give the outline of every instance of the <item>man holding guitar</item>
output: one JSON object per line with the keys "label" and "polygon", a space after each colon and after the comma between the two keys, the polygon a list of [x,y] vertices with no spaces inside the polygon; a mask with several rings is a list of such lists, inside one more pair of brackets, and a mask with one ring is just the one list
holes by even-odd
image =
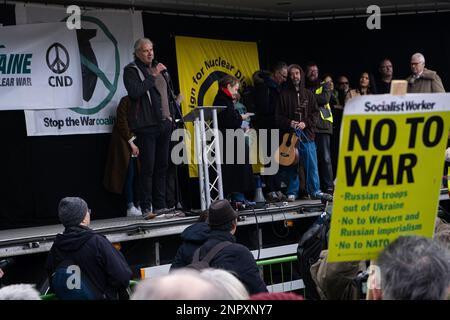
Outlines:
{"label": "man holding guitar", "polygon": [[[275,122],[278,128],[284,133],[294,130],[298,132],[302,131],[304,135],[300,137],[300,144],[307,145],[307,150],[312,151],[308,155],[308,159],[313,159],[313,161],[304,161],[307,159],[299,159],[305,162],[306,180],[306,189],[311,197],[317,199],[332,201],[332,196],[321,191],[317,166],[317,156],[315,152],[314,137],[315,128],[319,118],[319,108],[312,92],[304,88],[302,81],[303,71],[299,65],[294,64],[289,66],[288,70],[289,76],[286,89],[281,92],[279,104],[276,109]],[[288,180],[295,185],[288,188],[289,193],[294,193],[295,198],[298,194],[298,180],[297,167],[292,167],[295,169],[290,169],[290,174],[295,176]]]}

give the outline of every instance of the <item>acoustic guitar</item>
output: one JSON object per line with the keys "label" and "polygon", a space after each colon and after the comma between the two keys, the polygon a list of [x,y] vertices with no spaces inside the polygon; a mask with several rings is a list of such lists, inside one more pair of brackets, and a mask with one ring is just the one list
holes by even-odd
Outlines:
{"label": "acoustic guitar", "polygon": [[299,139],[293,129],[289,133],[285,133],[283,136],[282,142],[278,148],[275,155],[277,162],[282,166],[291,166],[297,164],[299,161],[299,152],[297,146],[299,142]]}

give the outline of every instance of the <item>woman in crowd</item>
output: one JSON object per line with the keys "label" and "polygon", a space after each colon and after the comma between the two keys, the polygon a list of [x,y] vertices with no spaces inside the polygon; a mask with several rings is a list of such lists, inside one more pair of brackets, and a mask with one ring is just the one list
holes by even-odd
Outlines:
{"label": "woman in crowd", "polygon": [[360,76],[358,88],[350,90],[347,96],[346,97],[346,102],[350,99],[357,96],[372,94],[374,94],[377,92],[373,92],[372,83],[371,78],[372,78],[368,72],[363,72]]}

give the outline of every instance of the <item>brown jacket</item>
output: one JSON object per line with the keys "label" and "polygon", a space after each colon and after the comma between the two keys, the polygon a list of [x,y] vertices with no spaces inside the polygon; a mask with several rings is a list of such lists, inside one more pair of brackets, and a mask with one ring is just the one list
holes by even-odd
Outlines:
{"label": "brown jacket", "polygon": [[116,121],[112,132],[109,149],[105,170],[103,184],[108,191],[115,193],[122,194],[127,173],[129,161],[131,156],[131,148],[127,142],[133,137],[133,133],[130,130],[128,125],[127,116],[130,104],[130,100],[127,95],[121,99],[116,111]]}
{"label": "brown jacket", "polygon": [[299,121],[298,115],[296,113],[296,109],[299,104],[305,106],[301,121],[305,123],[305,132],[310,139],[314,139],[315,135],[314,133],[319,119],[319,111],[317,103],[313,93],[300,85],[300,90],[297,96],[297,91],[289,78],[287,88],[282,91],[275,111],[275,121],[276,127],[280,129],[282,132],[286,132],[290,130],[290,125],[292,120]]}
{"label": "brown jacket", "polygon": [[430,93],[445,92],[442,82],[440,78],[435,71],[424,68],[424,70],[420,77],[416,79],[412,75],[407,78],[408,84],[408,93]]}
{"label": "brown jacket", "polygon": [[318,261],[310,267],[312,277],[317,287],[316,287],[322,300],[352,300],[359,299],[359,289],[355,280],[358,274],[366,270],[365,263],[364,261],[341,262],[329,263],[328,260],[328,250],[323,250],[320,254]]}

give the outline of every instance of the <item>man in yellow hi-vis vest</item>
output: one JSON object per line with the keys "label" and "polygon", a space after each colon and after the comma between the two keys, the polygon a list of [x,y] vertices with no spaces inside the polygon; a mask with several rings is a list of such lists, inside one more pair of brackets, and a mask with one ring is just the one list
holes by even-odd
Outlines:
{"label": "man in yellow hi-vis vest", "polygon": [[332,163],[331,158],[331,137],[333,133],[333,118],[329,102],[332,94],[331,88],[329,82],[320,82],[319,75],[319,70],[316,63],[311,62],[306,65],[306,89],[311,90],[315,97],[320,111],[320,117],[317,124],[315,141],[317,146],[317,154],[321,189],[328,193],[333,194],[334,189]]}

